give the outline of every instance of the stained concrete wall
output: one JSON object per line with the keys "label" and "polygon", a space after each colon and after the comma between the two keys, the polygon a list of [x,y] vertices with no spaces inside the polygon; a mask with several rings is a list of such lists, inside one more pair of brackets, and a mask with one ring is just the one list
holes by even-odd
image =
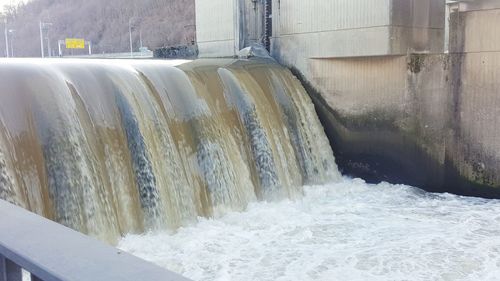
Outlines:
{"label": "stained concrete wall", "polygon": [[308,60],[309,78],[302,77],[309,89],[332,145],[339,165],[346,174],[364,178],[371,182],[385,181],[410,184],[434,191],[443,191],[442,186],[444,173],[442,165],[446,158],[445,133],[448,119],[446,110],[448,102],[447,91],[447,60],[445,55],[430,55],[388,56],[357,58],[321,59]]}
{"label": "stained concrete wall", "polygon": [[[445,191],[468,195],[500,198],[500,130],[496,129],[500,121],[500,40],[498,36],[500,25],[500,10],[497,2],[477,1],[452,7],[449,24],[449,43],[450,53],[445,53],[430,42],[420,51],[409,46],[405,55],[398,52],[383,54],[383,48],[378,55],[367,53],[360,56],[358,49],[353,50],[353,57],[342,54],[330,57],[304,56],[304,50],[315,49],[306,53],[322,52],[320,48],[294,37],[294,44],[303,44],[302,52],[295,54],[280,43],[275,44],[275,55],[283,63],[294,69],[308,87],[330,139],[338,161],[344,173],[362,177],[374,182],[382,180],[419,186],[431,191]],[[429,18],[427,22],[439,22]]]}
{"label": "stained concrete wall", "polygon": [[453,11],[450,18],[450,69],[451,69],[449,90],[450,100],[450,127],[447,146],[447,157],[460,176],[482,185],[500,188],[500,132],[497,127],[500,122],[500,40],[500,3],[496,1],[477,1],[473,3],[462,4]]}
{"label": "stained concrete wall", "polygon": [[312,58],[329,58],[397,55],[405,55],[414,51],[423,52],[440,52],[443,46],[444,22],[444,0],[381,0],[377,1],[367,0],[310,1],[294,0],[283,1],[279,0],[273,0],[273,55],[283,62],[294,65],[302,69],[306,69],[305,60]]}
{"label": "stained concrete wall", "polygon": [[[299,54],[306,58],[352,57],[358,56],[402,55],[415,51],[422,52],[439,52],[443,46],[444,16],[444,0],[338,0],[334,1],[272,0],[196,0],[196,15],[197,39],[201,57],[223,57],[236,55],[237,51],[255,42],[263,42],[265,20],[271,21],[273,28],[273,52],[280,56]],[[272,2],[272,16],[269,20],[265,18],[265,5],[268,1]],[[281,51],[295,48],[291,52]]]}
{"label": "stained concrete wall", "polygon": [[195,4],[196,8],[197,43],[200,57],[232,57],[237,56],[238,51],[254,43],[261,43],[263,38],[264,30],[264,6],[265,0],[196,0]]}
{"label": "stained concrete wall", "polygon": [[200,56],[207,57],[219,57],[234,56],[239,48],[238,18],[235,12],[237,2],[233,0],[196,0],[195,4],[196,14],[196,30],[197,42]]}

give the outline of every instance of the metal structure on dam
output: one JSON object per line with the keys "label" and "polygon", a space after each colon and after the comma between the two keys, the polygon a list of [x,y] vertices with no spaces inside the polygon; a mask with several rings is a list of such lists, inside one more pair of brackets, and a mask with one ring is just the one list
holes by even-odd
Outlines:
{"label": "metal structure on dam", "polygon": [[[500,130],[498,130],[500,101],[500,41],[498,36],[500,21],[500,1],[492,0],[449,1],[441,0],[354,0],[320,1],[283,0],[263,1],[197,0],[197,36],[201,57],[235,56],[238,49],[269,38],[271,55],[301,78],[313,100],[330,140],[340,168],[345,174],[361,177],[373,182],[384,181],[414,185],[430,191],[447,192],[466,195],[500,198]],[[271,16],[265,16],[265,6],[272,6]],[[272,34],[266,34],[265,27],[272,26]]]}

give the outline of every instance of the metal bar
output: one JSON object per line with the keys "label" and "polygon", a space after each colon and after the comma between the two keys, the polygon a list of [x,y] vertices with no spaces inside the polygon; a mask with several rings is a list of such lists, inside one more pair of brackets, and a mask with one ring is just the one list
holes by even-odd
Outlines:
{"label": "metal bar", "polygon": [[0,281],[6,281],[6,267],[5,263],[6,261],[5,257],[3,257],[0,253]]}
{"label": "metal bar", "polygon": [[58,40],[58,56],[61,57],[62,57],[62,47],[61,49],[62,40]]}
{"label": "metal bar", "polygon": [[140,29],[139,32],[140,45],[140,49],[144,48],[143,47],[142,34],[142,29]]}
{"label": "metal bar", "polygon": [[2,256],[0,256],[0,281],[22,281],[22,270],[20,266],[6,258]]}
{"label": "metal bar", "polygon": [[[106,281],[110,280],[133,281],[141,280],[156,281],[187,281],[188,279],[155,265],[140,259],[101,242],[13,205],[0,199],[0,229],[6,229],[10,231],[0,231],[0,255],[18,265],[15,269],[21,267],[32,274],[45,281],[68,281],[72,280],[89,281]],[[10,263],[6,272],[12,272]],[[21,279],[7,279],[7,281],[17,281]]]}
{"label": "metal bar", "polygon": [[273,21],[272,17],[273,11],[272,4],[272,0],[265,0],[265,4],[264,11],[265,9],[264,16],[265,17],[264,24],[264,29],[265,39],[264,44],[268,52],[272,51],[271,50],[271,41],[273,26]]}
{"label": "metal bar", "polygon": [[7,259],[5,259],[7,281],[22,281],[22,270],[20,266],[11,261]]}
{"label": "metal bar", "polygon": [[49,58],[52,57],[52,52],[51,48],[50,39],[48,36],[48,33],[47,35],[47,39],[46,37],[47,41],[48,55]]}
{"label": "metal bar", "polygon": [[10,40],[10,44],[11,50],[10,55],[13,59],[15,57],[14,52],[13,44],[14,42],[14,37],[12,34]]}
{"label": "metal bar", "polygon": [[9,50],[8,35],[8,31],[7,20],[5,17],[4,21],[5,27],[4,34],[5,32],[5,38],[6,52],[6,56],[8,59],[9,55]]}
{"label": "metal bar", "polygon": [[130,52],[130,57],[133,58],[133,52],[132,35],[132,28],[131,24],[132,18],[130,18],[129,21],[129,36]]}
{"label": "metal bar", "polygon": [[44,58],[44,47],[43,30],[43,25],[41,21],[39,23],[40,38],[41,50],[41,57]]}

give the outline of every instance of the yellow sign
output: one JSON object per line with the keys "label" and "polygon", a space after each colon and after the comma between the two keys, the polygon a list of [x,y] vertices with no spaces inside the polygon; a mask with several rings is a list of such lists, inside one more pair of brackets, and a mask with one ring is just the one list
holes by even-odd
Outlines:
{"label": "yellow sign", "polygon": [[67,38],[65,41],[66,48],[69,49],[84,49],[85,47],[85,43],[84,39],[71,38]]}

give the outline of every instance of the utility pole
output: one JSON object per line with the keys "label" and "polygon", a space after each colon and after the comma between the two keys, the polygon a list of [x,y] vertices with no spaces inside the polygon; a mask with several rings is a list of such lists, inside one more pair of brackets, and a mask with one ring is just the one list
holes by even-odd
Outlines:
{"label": "utility pole", "polygon": [[142,31],[140,28],[139,32],[140,42],[140,48],[142,49],[143,48],[142,35]]}
{"label": "utility pole", "polygon": [[62,40],[58,40],[58,56],[61,57],[62,57],[62,50],[61,45],[65,42]]}
{"label": "utility pole", "polygon": [[40,36],[41,52],[41,57],[44,58],[44,48],[43,31],[43,24],[40,20],[39,25]]}
{"label": "utility pole", "polygon": [[48,36],[46,38],[47,42],[48,56],[49,58],[52,57],[52,52],[50,42],[50,40]]}
{"label": "utility pole", "polygon": [[132,19],[134,18],[129,18],[129,35],[130,51],[130,57],[133,58],[133,51],[132,34]]}
{"label": "utility pole", "polygon": [[41,57],[43,58],[45,57],[44,48],[44,42],[43,29],[46,28],[47,28],[53,24],[51,23],[46,23],[41,21],[39,22],[40,34],[40,39],[41,53]]}
{"label": "utility pole", "polygon": [[11,29],[8,30],[8,31],[10,35],[10,57],[14,57],[14,50],[13,46],[14,40],[14,34],[15,30]]}
{"label": "utility pole", "polygon": [[9,58],[9,48],[8,35],[7,18],[4,18],[5,30],[4,28],[5,39],[5,43],[6,57]]}

